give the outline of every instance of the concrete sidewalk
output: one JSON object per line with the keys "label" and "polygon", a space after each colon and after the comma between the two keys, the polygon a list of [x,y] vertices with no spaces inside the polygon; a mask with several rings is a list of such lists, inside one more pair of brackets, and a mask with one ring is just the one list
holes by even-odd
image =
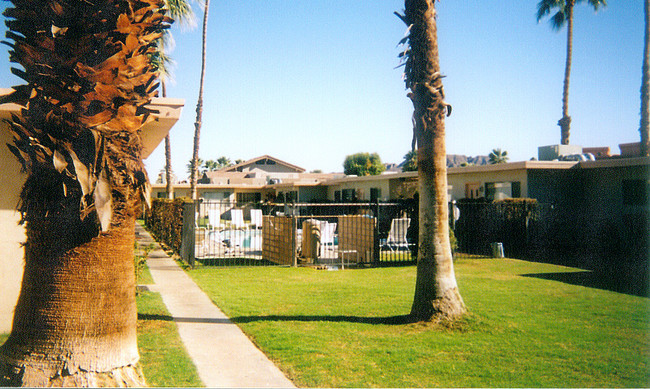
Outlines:
{"label": "concrete sidewalk", "polygon": [[140,225],[136,223],[136,240],[143,245],[155,244],[155,248],[149,255],[147,263],[156,285],[148,287],[153,291],[159,292],[178,329],[181,338],[198,371],[200,377],[206,387],[238,387],[242,388],[261,387],[295,387],[273,363],[252,343],[240,329],[227,318],[224,314],[177,264],[160,247]]}

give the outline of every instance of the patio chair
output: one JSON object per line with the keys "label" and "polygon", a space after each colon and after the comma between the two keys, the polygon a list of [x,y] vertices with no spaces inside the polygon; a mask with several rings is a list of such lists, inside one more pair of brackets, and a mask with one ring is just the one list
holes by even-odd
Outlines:
{"label": "patio chair", "polygon": [[231,211],[231,224],[233,228],[244,229],[246,228],[243,217],[243,210],[233,209]]}
{"label": "patio chair", "polygon": [[334,246],[334,240],[337,223],[330,223],[326,221],[321,222],[320,243],[323,245],[329,245]]}
{"label": "patio chair", "polygon": [[217,229],[208,230],[204,238],[203,245],[203,256],[217,255],[221,255],[223,252],[226,246],[223,240],[221,231]]}
{"label": "patio chair", "polygon": [[388,238],[380,242],[383,247],[387,247],[392,252],[401,249],[408,249],[407,232],[410,225],[411,219],[409,218],[396,218],[391,221],[391,225],[389,233]]}
{"label": "patio chair", "polygon": [[207,211],[208,215],[209,225],[209,229],[217,229],[221,227],[221,221],[220,210],[216,209],[210,209]]}
{"label": "patio chair", "polygon": [[250,210],[251,216],[251,226],[255,226],[256,229],[262,228],[263,219],[262,216],[262,210],[260,209],[252,209]]}

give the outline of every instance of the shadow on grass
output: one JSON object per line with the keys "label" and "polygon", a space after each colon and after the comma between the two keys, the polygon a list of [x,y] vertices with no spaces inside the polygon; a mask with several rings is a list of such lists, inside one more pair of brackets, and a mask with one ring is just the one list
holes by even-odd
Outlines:
{"label": "shadow on grass", "polygon": [[146,314],[138,313],[138,320],[149,321],[172,321],[184,323],[201,323],[224,324],[230,324],[234,323],[231,320],[223,318],[202,318],[180,317],[175,318],[171,316],[167,315],[153,314]]}
{"label": "shadow on grass", "polygon": [[471,314],[459,321],[442,318],[427,320],[419,320],[409,314],[384,317],[365,317],[346,315],[261,315],[241,316],[230,318],[199,318],[181,317],[175,318],[169,315],[151,314],[142,314],[138,313],[138,320],[147,321],[171,321],[185,323],[235,324],[241,324],[257,322],[316,322],[345,323],[400,326],[419,323],[445,329],[456,329],[463,330],[467,329],[467,324],[477,321],[471,319]]}
{"label": "shadow on grass", "polygon": [[402,325],[416,323],[412,316],[408,315],[404,315],[385,317],[364,317],[340,315],[336,316],[316,315],[312,316],[302,315],[260,315],[258,316],[242,316],[231,318],[231,321],[235,323],[248,323],[262,321],[289,322],[330,322],[339,323],[343,322],[354,323],[380,325]]}
{"label": "shadow on grass", "polygon": [[261,321],[269,321],[288,322],[292,321],[303,322],[343,322],[367,324],[399,325],[410,324],[417,322],[409,315],[405,315],[386,317],[369,317],[347,316],[319,316],[293,315],[282,316],[278,315],[250,316],[242,316],[229,319],[217,318],[195,318],[181,317],[177,318],[167,315],[138,313],[138,320],[155,321],[172,321],[190,323],[209,323],[220,324],[247,323]]}
{"label": "shadow on grass", "polygon": [[590,271],[580,271],[578,272],[539,273],[521,274],[525,277],[537,278],[562,282],[567,284],[576,285],[605,290],[631,295],[643,297],[649,297],[648,290],[637,282],[633,282],[628,278],[615,277],[602,273]]}

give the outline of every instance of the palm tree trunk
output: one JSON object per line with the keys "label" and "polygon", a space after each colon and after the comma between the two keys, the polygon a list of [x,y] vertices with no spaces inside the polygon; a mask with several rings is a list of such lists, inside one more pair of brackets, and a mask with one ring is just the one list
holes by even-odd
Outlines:
{"label": "palm tree trunk", "polygon": [[125,217],[120,226],[116,226],[109,231],[88,240],[97,231],[92,220],[81,221],[72,217],[59,217],[49,221],[26,222],[25,268],[21,292],[15,311],[13,326],[10,337],[0,350],[0,385],[47,386],[141,386],[146,384],[138,363],[136,330],[135,278],[133,260],[134,216]]}
{"label": "palm tree trunk", "polygon": [[419,184],[419,243],[416,286],[411,314],[415,320],[428,320],[435,318],[455,319],[467,311],[459,293],[454,273],[448,225],[446,150],[444,118],[450,109],[444,101],[444,95],[439,66],[434,0],[405,0],[405,16],[412,24],[409,37],[411,50],[409,71],[410,97],[414,106],[414,129],[418,146],[417,157]]}
{"label": "palm tree trunk", "polygon": [[143,386],[145,382],[139,369],[136,333],[135,279],[133,259],[134,223],[141,199],[148,199],[148,177],[142,161],[140,131],[150,114],[146,108],[155,92],[157,75],[149,62],[157,41],[171,20],[160,13],[161,4],[155,0],[88,2],[46,1],[28,2],[13,0],[14,7],[5,11],[11,31],[12,60],[25,70],[16,73],[28,84],[16,86],[11,101],[27,107],[9,123],[14,142],[9,146],[28,173],[20,198],[19,210],[26,232],[24,276],[10,337],[0,349],[0,386]]}
{"label": "palm tree trunk", "polygon": [[206,60],[207,27],[209,6],[209,0],[205,0],[202,37],[202,62],[200,80],[199,96],[197,100],[196,117],[194,139],[193,155],[192,160],[192,168],[190,180],[190,186],[191,198],[195,200],[197,199],[197,190],[198,166],[199,150],[200,134],[202,122],[203,102],[203,95],[205,74]]}
{"label": "palm tree trunk", "polygon": [[644,36],[644,47],[642,73],[641,100],[640,138],[641,156],[650,156],[650,0],[644,0],[645,31]]}
{"label": "palm tree trunk", "polygon": [[[169,199],[174,199],[174,189],[172,179],[171,153],[171,145],[170,134],[168,133],[165,137],[165,171],[166,189],[167,195]],[[162,91],[162,97],[167,97],[166,88],[166,83],[163,81],[161,81]]]}
{"label": "palm tree trunk", "polygon": [[572,61],[573,13],[573,8],[576,0],[569,0],[566,5],[567,31],[567,46],[564,81],[563,88],[562,111],[563,117],[557,122],[561,129],[561,144],[565,145],[569,145],[570,130],[571,118],[568,113],[569,91],[570,77]]}

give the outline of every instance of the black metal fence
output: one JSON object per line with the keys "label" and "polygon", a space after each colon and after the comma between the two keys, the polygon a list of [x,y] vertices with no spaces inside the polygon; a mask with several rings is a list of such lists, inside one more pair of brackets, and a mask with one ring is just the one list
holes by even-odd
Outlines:
{"label": "black metal fence", "polygon": [[413,202],[393,203],[324,203],[314,204],[308,203],[292,204],[246,203],[222,201],[203,201],[196,204],[194,238],[195,258],[204,264],[232,266],[237,265],[293,265],[308,264],[326,266],[378,265],[400,263],[413,263],[418,231],[413,221],[415,207]]}
{"label": "black metal fence", "polygon": [[[195,217],[184,225],[194,229],[189,234],[195,241],[184,238],[183,247],[202,263],[212,265],[291,265],[309,264],[316,266],[386,266],[415,263],[417,258],[418,232],[417,202],[412,200],[392,203],[312,203],[290,204],[244,203],[205,201],[187,205],[195,208],[182,214]],[[593,269],[624,269],[625,274],[647,275],[648,231],[648,216],[634,214],[617,223],[601,215],[587,215],[581,209],[562,208],[549,204],[540,204],[528,198],[508,201],[461,201],[449,204],[451,239],[455,258],[500,256],[556,263]]]}

